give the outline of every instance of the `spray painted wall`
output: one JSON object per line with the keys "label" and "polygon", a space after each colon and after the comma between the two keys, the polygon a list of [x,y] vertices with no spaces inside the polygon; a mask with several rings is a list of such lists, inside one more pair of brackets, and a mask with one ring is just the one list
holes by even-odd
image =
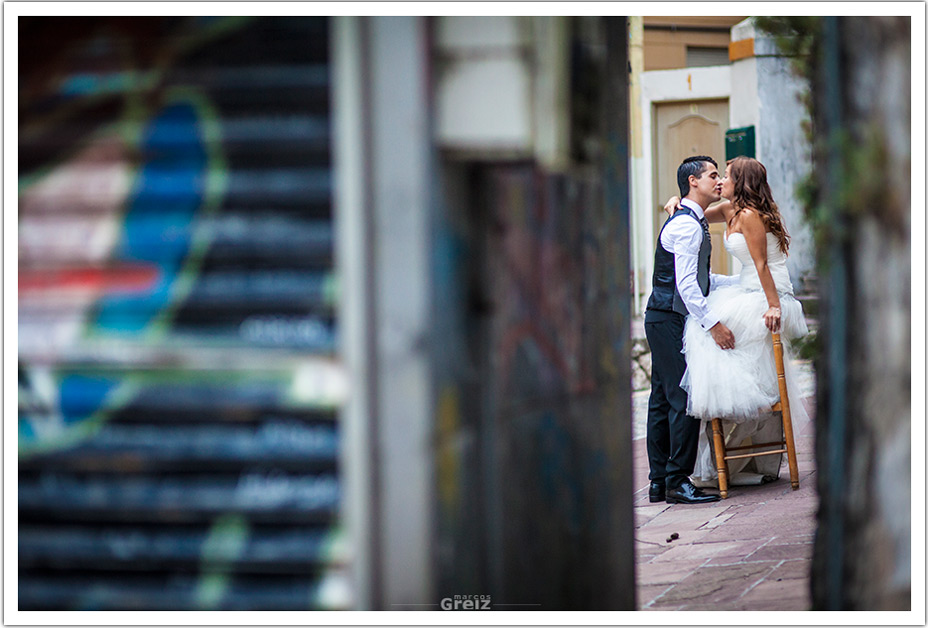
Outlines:
{"label": "spray painted wall", "polygon": [[631,310],[628,187],[627,31],[624,18],[596,18],[571,24],[572,114],[568,122],[573,144],[591,152],[574,154],[572,167],[557,174],[536,161],[444,164],[436,253],[437,397],[436,451],[439,597],[453,600],[455,595],[486,599],[495,610],[634,609],[633,527],[631,518],[630,329]]}
{"label": "spray painted wall", "polygon": [[328,24],[326,18],[20,18],[19,277],[19,609],[280,609],[341,608],[351,603],[341,572],[346,557],[339,534],[339,432],[334,413],[346,390],[334,353],[336,287],[332,258],[329,144]]}
{"label": "spray painted wall", "polygon": [[515,603],[537,603],[542,608],[592,608],[619,603],[611,586],[598,578],[603,574],[617,574],[616,560],[603,536],[607,528],[621,529],[623,496],[621,459],[628,437],[623,414],[623,372],[615,356],[623,354],[607,318],[619,325],[627,319],[617,300],[607,298],[614,261],[603,239],[605,219],[597,210],[598,185],[516,169],[492,173],[488,183],[493,204],[490,269],[491,301],[494,313],[489,339],[491,354],[489,405],[494,418],[493,441],[497,502],[493,505],[501,524],[501,566],[506,596]]}

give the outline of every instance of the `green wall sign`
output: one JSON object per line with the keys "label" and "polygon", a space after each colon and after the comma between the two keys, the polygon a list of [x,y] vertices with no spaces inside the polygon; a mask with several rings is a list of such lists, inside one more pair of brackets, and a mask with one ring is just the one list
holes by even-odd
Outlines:
{"label": "green wall sign", "polygon": [[726,131],[725,140],[726,161],[738,156],[756,157],[755,148],[755,126],[748,126],[746,127],[731,129]]}

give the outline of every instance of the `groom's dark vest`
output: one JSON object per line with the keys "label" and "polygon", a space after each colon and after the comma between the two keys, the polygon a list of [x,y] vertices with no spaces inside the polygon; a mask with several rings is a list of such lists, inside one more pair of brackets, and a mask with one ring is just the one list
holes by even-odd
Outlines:
{"label": "groom's dark vest", "polygon": [[[677,289],[675,273],[674,255],[666,250],[661,243],[659,235],[656,250],[654,268],[652,279],[652,293],[647,304],[647,310],[671,312],[687,315],[688,311]],[[698,256],[697,283],[703,295],[708,295],[709,289],[711,245],[707,223],[703,223],[703,229],[704,235]],[[695,212],[684,205],[674,213],[665,223],[661,230],[661,234],[670,222],[685,214],[691,216],[698,221]]]}

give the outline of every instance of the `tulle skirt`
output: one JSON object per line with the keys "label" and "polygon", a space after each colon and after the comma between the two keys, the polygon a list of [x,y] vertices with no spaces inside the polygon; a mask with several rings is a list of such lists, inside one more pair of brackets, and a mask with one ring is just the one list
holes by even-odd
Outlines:
{"label": "tulle skirt", "polygon": [[[721,350],[709,334],[692,318],[687,319],[684,335],[684,350],[688,367],[680,384],[688,392],[688,414],[702,420],[693,479],[698,486],[708,486],[717,483],[717,468],[712,451],[709,419],[721,418],[724,437],[729,446],[775,441],[782,437],[781,414],[770,412],[770,408],[780,398],[771,335],[764,324],[763,315],[769,308],[763,291],[741,289],[738,285],[719,288],[709,294],[708,301],[710,307],[735,336],[735,349]],[[789,342],[808,333],[801,305],[791,294],[780,294],[781,320],[781,338],[784,350],[784,368],[792,417],[795,424],[801,424],[808,420],[801,398]],[[757,484],[777,478],[782,456],[772,455],[755,458],[736,460],[728,462],[731,485]]]}
{"label": "tulle skirt", "polygon": [[[771,334],[764,324],[763,315],[769,308],[763,291],[748,290],[734,284],[711,291],[707,299],[709,307],[732,332],[735,338],[735,349],[725,350],[720,349],[708,331],[704,329],[690,316],[685,325],[683,351],[686,356],[687,368],[680,385],[688,394],[688,415],[703,419],[722,418],[735,423],[756,420],[762,417],[779,398],[779,393]],[[791,294],[780,294],[781,338],[783,342],[786,380],[792,413],[803,412],[788,342],[808,333],[801,305]]]}

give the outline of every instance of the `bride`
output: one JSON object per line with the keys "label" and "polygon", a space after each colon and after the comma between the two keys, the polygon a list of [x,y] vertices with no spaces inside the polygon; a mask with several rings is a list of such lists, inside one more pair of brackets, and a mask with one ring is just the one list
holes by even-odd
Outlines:
{"label": "bride", "polygon": [[[779,397],[771,332],[780,332],[784,340],[794,340],[808,333],[801,305],[795,298],[786,265],[786,260],[790,239],[768,184],[765,167],[754,158],[738,157],[728,162],[724,177],[720,182],[722,202],[706,210],[705,217],[710,222],[726,222],[727,228],[724,237],[725,248],[742,263],[739,283],[712,289],[707,298],[709,307],[735,335],[735,348],[724,351],[697,322],[688,317],[685,328],[683,349],[688,365],[680,385],[688,394],[687,414],[703,420],[693,481],[699,486],[716,482],[717,474],[706,428],[712,418],[722,418],[726,441],[733,444],[752,437],[761,443],[782,438],[780,418],[769,411]],[[777,477],[780,461],[779,455],[729,462],[732,484],[758,483]],[[791,410],[794,420],[800,423],[807,417],[801,402],[788,342],[784,342],[784,363]],[[680,200],[673,196],[664,208],[671,214]]]}

